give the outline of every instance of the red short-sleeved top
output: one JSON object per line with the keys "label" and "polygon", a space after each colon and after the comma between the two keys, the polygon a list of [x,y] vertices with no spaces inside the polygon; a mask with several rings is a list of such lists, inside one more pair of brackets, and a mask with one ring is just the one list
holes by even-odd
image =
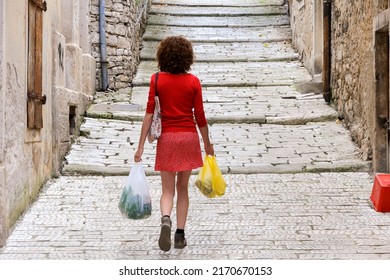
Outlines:
{"label": "red short-sleeved top", "polygon": [[[204,114],[202,91],[201,84],[198,78],[192,74],[173,74],[165,72],[160,72],[158,78],[157,87],[161,110],[162,126],[162,133],[167,132],[196,132],[196,123],[199,127],[203,127],[207,125],[207,121]],[[146,113],[154,114],[155,100],[155,74],[153,74],[151,78]]]}

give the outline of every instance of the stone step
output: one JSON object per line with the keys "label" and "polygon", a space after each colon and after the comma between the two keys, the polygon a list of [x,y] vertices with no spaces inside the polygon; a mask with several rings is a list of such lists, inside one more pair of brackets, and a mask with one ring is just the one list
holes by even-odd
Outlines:
{"label": "stone step", "polygon": [[[311,81],[312,78],[306,68],[302,66],[300,62],[291,61],[293,62],[256,62],[236,63],[232,62],[220,63],[206,63],[202,62],[194,64],[192,73],[198,76],[201,82],[204,87],[213,86],[270,86],[288,86],[305,82]],[[137,73],[133,81],[133,86],[148,86],[152,74],[157,71],[157,66],[155,61],[142,61],[139,66]]]}
{"label": "stone step", "polygon": [[[279,61],[287,61],[298,60],[299,56],[289,43],[285,42],[263,43],[260,42],[256,43],[243,43],[239,42],[225,43],[214,43],[210,42],[208,43],[194,43],[193,46],[196,59],[197,62],[256,62]],[[141,57],[141,61],[145,61],[156,60],[156,53],[159,42],[155,41],[144,41],[142,45]]]}
{"label": "stone step", "polygon": [[208,7],[212,6],[217,7],[246,7],[269,6],[280,6],[285,4],[285,0],[239,0],[241,1],[233,0],[212,0],[214,1],[206,0],[194,0],[190,1],[182,0],[153,0],[153,5],[172,5],[190,7],[190,6],[197,7]]}
{"label": "stone step", "polygon": [[[327,105],[321,100],[316,99],[315,102],[303,101],[298,101],[294,104],[286,103],[271,106],[272,102],[264,104],[253,103],[249,104],[245,102],[233,101],[229,103],[205,103],[204,107],[207,112],[207,117],[210,124],[220,123],[221,124],[241,123],[272,124],[295,125],[300,125],[312,122],[329,121],[336,120],[338,116],[334,109]],[[90,106],[86,113],[87,117],[93,118],[110,119],[132,121],[142,121],[145,111],[143,110],[132,110],[133,104],[121,104],[123,108],[114,109],[118,106],[106,106],[108,109],[101,108],[104,106],[94,105]],[[296,107],[290,108],[291,104]],[[281,108],[272,110],[272,108],[279,108],[277,106]],[[123,109],[126,107],[130,108],[127,110]],[[310,110],[306,109],[309,105]]]}
{"label": "stone step", "polygon": [[[217,86],[209,87],[205,86],[202,88],[203,94],[203,101],[206,103],[227,103],[236,101],[239,103],[244,102],[248,104],[264,104],[275,113],[279,110],[278,105],[283,105],[283,102],[286,102],[286,106],[292,110],[299,107],[295,102],[303,102],[305,101],[314,102],[315,99],[306,100],[304,95],[299,93],[296,88],[300,86],[277,86],[245,87],[229,87]],[[142,110],[145,110],[144,102],[146,104],[149,87],[135,87],[131,89],[131,103],[139,105]],[[130,103],[130,99],[126,98],[123,101]],[[313,109],[307,108],[308,111]],[[324,106],[327,103],[323,102]],[[331,106],[327,105],[325,106],[329,107]]]}
{"label": "stone step", "polygon": [[[204,87],[203,91],[204,107],[210,123],[258,123],[289,124],[294,125],[317,121],[325,121],[336,120],[338,116],[337,112],[323,100],[322,95],[313,93],[309,94],[299,94],[294,86],[284,86],[282,87],[270,86],[268,87]],[[123,120],[132,121],[142,121],[146,106],[149,87],[135,87],[127,90],[127,94],[118,95],[114,92],[108,93],[97,93],[95,103],[87,111],[86,116],[98,118]]]}
{"label": "stone step", "polygon": [[156,14],[184,16],[201,17],[205,16],[210,17],[238,16],[273,15],[278,15],[287,14],[287,6],[253,6],[241,7],[214,6],[199,6],[201,7],[187,5],[183,6],[169,5],[162,4],[160,5],[152,5],[149,12],[150,15]]}
{"label": "stone step", "polygon": [[[288,173],[334,171],[369,171],[369,163],[358,159],[359,149],[352,141],[346,128],[342,125],[335,122],[322,122],[291,126],[267,124],[232,124],[228,125],[220,124],[214,124],[210,126],[210,132],[220,168],[223,173],[241,173],[245,174],[260,173]],[[104,175],[127,175],[132,158],[138,144],[141,122],[129,122],[86,118],[85,123],[81,126],[84,136],[77,138],[70,152],[66,157],[66,163],[63,169],[63,174]],[[150,144],[146,143],[143,158],[143,163],[148,174],[156,174],[153,170],[156,144]]]}
{"label": "stone step", "polygon": [[[63,174],[106,175],[127,175],[137,145],[146,103],[150,78],[157,69],[155,54],[157,43],[167,36],[174,35],[185,36],[193,42],[197,60],[191,72],[200,78],[203,88],[205,113],[210,124],[210,132],[220,167],[224,174],[281,173],[359,171],[370,171],[370,163],[359,159],[359,149],[352,140],[348,131],[337,118],[337,112],[316,93],[300,94],[297,90],[300,84],[311,83],[312,77],[297,59],[297,54],[291,45],[291,30],[286,20],[287,10],[284,1],[244,1],[246,7],[237,7],[237,1],[207,1],[195,0],[188,5],[183,1],[169,0],[165,2],[155,1],[151,9],[150,21],[145,33],[141,60],[131,92],[123,93],[118,97],[109,96],[99,97],[101,102],[91,106],[81,128],[81,135],[66,158],[66,163],[63,170]],[[143,159],[147,174],[158,174],[153,171],[156,143],[150,144],[146,143]],[[221,4],[230,3],[229,7],[217,7]]]}
{"label": "stone step", "polygon": [[189,16],[169,15],[155,14],[151,14],[148,18],[148,25],[169,26],[205,27],[251,27],[274,26],[289,25],[290,21],[289,16],[285,14],[279,15],[253,16],[244,16],[240,17],[236,16],[235,17],[229,16],[220,17],[210,16],[197,17]]}
{"label": "stone step", "polygon": [[143,36],[143,41],[160,41],[168,36],[182,36],[186,37],[195,43],[200,42],[204,43],[211,42],[237,43],[238,42],[261,42],[263,43],[288,41],[291,40],[291,30],[289,26],[263,27],[228,28],[228,27],[219,28],[205,27],[181,27],[159,26],[149,26]]}

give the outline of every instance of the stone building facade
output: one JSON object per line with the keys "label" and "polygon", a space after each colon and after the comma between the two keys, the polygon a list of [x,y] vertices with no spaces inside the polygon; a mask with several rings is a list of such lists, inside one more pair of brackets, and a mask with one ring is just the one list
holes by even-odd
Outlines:
{"label": "stone building facade", "polygon": [[77,127],[95,92],[95,72],[96,63],[91,51],[89,32],[89,18],[90,5],[89,1],[75,0],[68,1],[54,0],[49,1],[35,0],[18,1],[10,0],[0,0],[0,246],[3,245],[14,223],[34,199],[46,180],[58,174],[64,156],[68,150],[73,135],[77,134]]}
{"label": "stone building facade", "polygon": [[[344,120],[345,125],[350,129],[353,138],[361,148],[363,159],[373,161],[373,171],[378,172],[390,172],[389,135],[386,122],[389,118],[389,83],[388,62],[389,58],[388,19],[389,0],[358,0],[354,1],[332,0],[288,0],[293,34],[293,42],[300,54],[305,65],[311,72],[314,78],[324,80],[327,72],[330,76],[329,84],[331,97],[331,103],[339,113],[340,118]],[[326,16],[330,17],[331,21],[328,37],[326,31]],[[330,55],[328,65],[326,64],[327,58],[325,54],[327,47],[328,42]]]}
{"label": "stone building facade", "polygon": [[[300,0],[289,0],[289,7],[290,19],[292,27],[292,36],[294,44],[300,56],[306,67],[313,75],[313,76],[321,73],[322,69],[315,70],[314,59],[313,60],[314,52],[314,42],[317,40],[313,37],[318,33],[314,32],[311,27],[314,21],[315,12],[314,9],[314,3],[310,1]],[[322,55],[322,46],[321,45],[321,50],[316,55]],[[322,56],[320,58],[322,64]],[[304,32],[309,31],[311,32]]]}
{"label": "stone building facade", "polygon": [[[105,29],[108,76],[108,89],[113,90],[129,87],[135,74],[139,61],[139,56],[142,39],[142,33],[144,32],[147,18],[147,14],[150,6],[151,0],[105,0],[104,10],[105,20]],[[101,63],[102,59],[101,52],[101,42],[99,28],[99,0],[92,0],[90,30],[91,28],[92,55],[96,58],[97,63],[96,82],[96,90],[103,91],[107,89],[103,88]]]}

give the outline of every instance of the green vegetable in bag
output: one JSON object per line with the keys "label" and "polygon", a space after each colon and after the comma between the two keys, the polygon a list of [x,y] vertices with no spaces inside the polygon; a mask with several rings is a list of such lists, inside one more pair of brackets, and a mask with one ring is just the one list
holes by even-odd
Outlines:
{"label": "green vegetable in bag", "polygon": [[151,202],[151,198],[147,181],[145,173],[143,167],[141,163],[135,163],[128,177],[119,200],[118,206],[122,214],[126,217],[130,219],[142,219],[147,218],[151,216],[152,207]]}

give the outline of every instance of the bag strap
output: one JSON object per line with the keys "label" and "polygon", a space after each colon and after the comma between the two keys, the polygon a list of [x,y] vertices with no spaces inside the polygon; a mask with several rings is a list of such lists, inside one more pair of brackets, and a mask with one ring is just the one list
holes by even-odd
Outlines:
{"label": "bag strap", "polygon": [[158,96],[157,86],[158,76],[159,72],[158,71],[155,75],[155,96]]}

